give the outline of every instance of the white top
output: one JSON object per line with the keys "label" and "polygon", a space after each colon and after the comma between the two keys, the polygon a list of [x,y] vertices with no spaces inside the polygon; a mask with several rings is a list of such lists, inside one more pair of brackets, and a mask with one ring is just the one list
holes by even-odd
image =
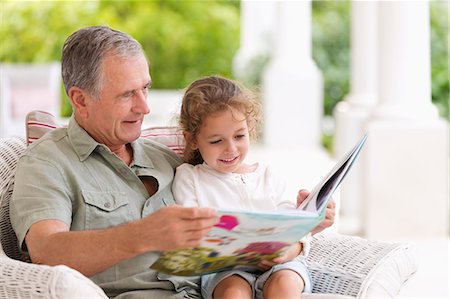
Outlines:
{"label": "white top", "polygon": [[[188,207],[194,207],[198,206],[225,209],[261,211],[268,211],[296,209],[296,199],[284,198],[283,195],[285,188],[285,184],[278,176],[274,175],[269,166],[258,163],[254,172],[240,174],[238,173],[224,173],[216,171],[205,163],[194,166],[185,162],[177,168],[172,187],[172,191],[176,202],[181,205]],[[309,235],[299,240],[303,245],[301,256],[307,256],[310,246]]]}
{"label": "white top", "polygon": [[219,172],[213,169],[205,163],[194,166],[186,163],[177,168],[172,187],[172,190],[177,203],[184,206],[192,207],[197,206],[226,209],[235,209],[258,211],[272,211],[286,209],[296,209],[295,198],[289,199],[283,198],[283,194],[285,189],[285,184],[274,174],[268,166],[259,164],[254,172],[241,174],[237,173],[225,173]]}

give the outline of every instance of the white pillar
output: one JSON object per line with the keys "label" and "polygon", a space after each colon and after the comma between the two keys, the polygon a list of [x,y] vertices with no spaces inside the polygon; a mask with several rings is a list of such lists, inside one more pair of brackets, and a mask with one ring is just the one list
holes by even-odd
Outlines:
{"label": "white pillar", "polygon": [[59,116],[60,110],[60,94],[61,74],[59,61],[41,64],[0,64],[0,121],[2,127],[0,132],[1,136],[25,136],[25,128],[24,124],[27,113],[33,110],[41,110],[46,111],[56,116]]}
{"label": "white pillar", "polygon": [[311,50],[312,46],[311,29],[311,1],[277,1],[277,25],[274,40],[274,51],[270,62],[264,71],[262,83],[264,106],[264,127],[263,138],[266,145],[305,145],[319,147],[321,137],[321,123],[323,112],[322,85],[322,76],[312,58]]}
{"label": "white pillar", "polygon": [[255,59],[261,59],[263,56],[270,55],[275,21],[275,9],[276,3],[272,1],[241,1],[241,22],[240,47],[233,60],[233,70],[234,76],[242,80],[245,80],[255,72],[257,67],[253,64],[258,63]]}
{"label": "white pillar", "polygon": [[[335,157],[339,159],[359,140],[364,133],[367,121],[376,103],[377,75],[377,66],[376,19],[377,3],[373,1],[351,1],[351,77],[350,92],[344,101],[339,102],[334,110],[335,126],[335,141],[334,145]],[[361,233],[362,221],[363,193],[364,189],[363,184],[364,168],[362,162],[358,161],[341,187],[341,230],[346,233],[357,234]],[[365,154],[363,150],[360,159]]]}
{"label": "white pillar", "polygon": [[448,169],[449,163],[448,140],[448,123],[438,117],[437,109],[431,103],[429,17],[429,3],[425,1],[379,1],[378,5],[379,71],[379,102],[368,125],[369,136],[365,151],[366,183],[364,229],[367,236],[376,238],[427,237],[448,234]]}

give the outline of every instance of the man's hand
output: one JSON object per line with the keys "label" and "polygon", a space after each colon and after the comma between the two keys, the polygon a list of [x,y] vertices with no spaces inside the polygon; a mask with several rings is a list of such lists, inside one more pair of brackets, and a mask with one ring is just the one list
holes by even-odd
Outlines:
{"label": "man's hand", "polygon": [[201,238],[219,221],[214,209],[204,208],[185,208],[176,205],[162,208],[144,218],[121,225],[107,229],[76,231],[69,231],[69,226],[60,220],[43,220],[32,225],[27,233],[26,242],[33,262],[51,265],[63,264],[75,269],[87,276],[92,276],[124,260],[149,251],[174,250],[199,245]]}
{"label": "man's hand", "polygon": [[216,223],[217,225],[218,219],[215,210],[208,208],[188,208],[175,205],[162,208],[143,219],[138,231],[141,235],[139,239],[144,241],[142,251],[157,250],[157,251],[168,250],[172,250],[190,247],[199,245],[201,240]]}
{"label": "man's hand", "polygon": [[[335,217],[335,212],[336,204],[335,202],[332,198],[328,204],[327,203],[325,219],[317,226],[310,232],[313,234],[315,234],[333,225]],[[309,194],[310,192],[304,189],[303,189],[298,192],[297,201],[297,208],[304,201]]]}

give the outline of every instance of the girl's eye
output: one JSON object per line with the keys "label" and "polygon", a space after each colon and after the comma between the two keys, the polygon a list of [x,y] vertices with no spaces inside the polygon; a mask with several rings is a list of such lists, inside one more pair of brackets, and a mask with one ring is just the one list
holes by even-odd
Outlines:
{"label": "girl's eye", "polygon": [[208,143],[213,144],[217,144],[221,141],[219,140],[213,140],[215,141],[211,141]]}
{"label": "girl's eye", "polygon": [[237,134],[236,139],[241,139],[245,137],[247,135],[244,134],[240,134],[242,135],[238,135]]}

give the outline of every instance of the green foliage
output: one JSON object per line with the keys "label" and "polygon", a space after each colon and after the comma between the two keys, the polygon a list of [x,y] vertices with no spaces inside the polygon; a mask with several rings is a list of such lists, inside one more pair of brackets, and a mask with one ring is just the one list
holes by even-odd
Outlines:
{"label": "green foliage", "polygon": [[[150,68],[154,89],[181,89],[198,77],[210,74],[219,74],[231,77],[231,61],[239,46],[239,1],[191,1],[157,0],[154,1],[40,1],[36,2],[20,1],[1,2],[2,20],[0,27],[0,36],[2,36],[2,44],[0,48],[0,61],[15,63],[59,61],[64,40],[73,32],[82,27],[92,25],[107,25],[130,34],[142,44],[150,63]],[[71,108],[65,95],[62,110],[62,116],[71,115]]]}
{"label": "green foliage", "polygon": [[449,64],[449,59],[448,55],[449,51],[449,27],[448,23],[449,11],[449,6],[448,2],[442,1],[432,1],[430,4],[430,14],[431,30],[430,34],[431,46],[431,65],[432,87],[432,101],[438,108],[441,116],[449,118],[450,114],[449,106],[450,96],[449,79],[450,81]]}
{"label": "green foliage", "polygon": [[[211,74],[220,74],[231,77],[231,62],[239,46],[239,1],[202,0],[194,1],[164,0],[142,1],[108,1],[0,1],[0,8],[0,61],[14,63],[60,61],[61,48],[66,37],[79,28],[90,25],[107,25],[130,34],[141,42],[149,59],[154,88],[167,89],[180,89],[199,76]],[[324,76],[324,110],[326,115],[331,115],[335,105],[339,101],[349,92],[350,36],[350,1],[313,1],[313,56]],[[430,1],[431,29],[432,99],[439,109],[441,116],[449,116],[448,12],[448,3],[444,1]],[[256,57],[250,75],[252,84],[258,83],[261,73],[269,58],[268,56]],[[66,116],[71,113],[71,107],[65,99],[62,113]]]}
{"label": "green foliage", "polygon": [[[239,12],[236,7],[225,2],[209,1],[153,1],[151,2],[134,2],[130,5],[123,1],[120,6],[115,4],[111,14],[115,13],[116,17],[121,20],[118,29],[128,32],[141,42],[149,57],[154,88],[183,88],[196,78],[208,74],[219,73],[226,76],[231,76],[231,61],[239,45]],[[101,2],[100,12],[112,7],[110,2]]]}
{"label": "green foliage", "polygon": [[313,57],[316,62],[323,73],[324,79],[324,111],[326,115],[331,115],[335,105],[340,101],[349,93],[349,76],[350,54],[349,56],[350,38],[350,1],[313,1]]}

